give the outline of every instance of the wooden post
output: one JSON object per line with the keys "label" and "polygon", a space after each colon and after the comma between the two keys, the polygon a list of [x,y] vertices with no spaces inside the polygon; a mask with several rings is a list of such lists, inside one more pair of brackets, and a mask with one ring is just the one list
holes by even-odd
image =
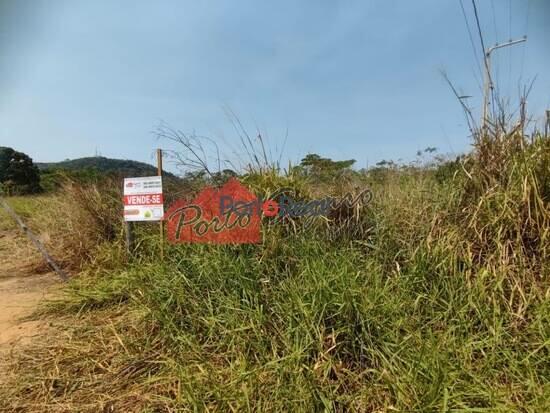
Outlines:
{"label": "wooden post", "polygon": [[126,246],[128,258],[129,257],[133,255],[133,248],[134,242],[133,229],[132,222],[126,221],[125,222],[125,226]]}
{"label": "wooden post", "polygon": [[[164,258],[164,226],[162,218],[159,222],[160,234],[160,255],[162,261]],[[157,174],[162,177],[162,171],[163,167],[162,162],[163,160],[162,149],[157,149]]]}
{"label": "wooden post", "polygon": [[544,132],[545,137],[548,137],[550,130],[550,110],[547,109],[545,113],[546,113],[545,128],[545,134]]}
{"label": "wooden post", "polygon": [[526,118],[526,101],[525,97],[522,97],[520,103],[520,116],[521,132],[521,136],[523,139],[524,134]]}
{"label": "wooden post", "polygon": [[45,260],[50,266],[58,275],[63,281],[68,281],[69,277],[67,273],[61,269],[49,254],[46,249],[42,243],[13,210],[3,198],[0,198],[0,202],[6,211],[18,224],[35,246],[40,252]]}

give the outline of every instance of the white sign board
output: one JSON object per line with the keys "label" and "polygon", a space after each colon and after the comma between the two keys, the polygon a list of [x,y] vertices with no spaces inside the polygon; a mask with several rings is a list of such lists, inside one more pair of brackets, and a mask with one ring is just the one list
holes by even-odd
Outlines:
{"label": "white sign board", "polygon": [[164,213],[162,182],[162,176],[150,176],[152,177],[124,178],[124,217],[125,221],[157,221],[162,220]]}

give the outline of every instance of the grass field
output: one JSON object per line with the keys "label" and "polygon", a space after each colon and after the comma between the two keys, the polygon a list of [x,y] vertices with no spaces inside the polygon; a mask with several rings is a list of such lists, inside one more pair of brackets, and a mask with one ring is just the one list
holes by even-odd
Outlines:
{"label": "grass field", "polygon": [[61,261],[80,274],[67,286],[66,293],[36,316],[63,322],[63,329],[57,335],[33,345],[13,361],[19,379],[0,391],[0,400],[9,400],[6,411],[157,412],[193,411],[478,412],[550,412],[550,144],[547,138],[526,139],[513,134],[476,143],[473,153],[446,174],[444,168],[388,168],[349,183],[335,180],[322,184],[270,172],[245,174],[241,179],[261,196],[279,186],[297,187],[305,199],[319,193],[337,195],[348,189],[369,186],[375,195],[373,202],[344,221],[321,222],[306,228],[300,224],[264,225],[261,245],[181,245],[168,247],[161,262],[156,226],[140,226],[135,258],[125,255],[117,186],[68,186],[55,196],[9,200],[39,233],[48,233],[49,245]]}

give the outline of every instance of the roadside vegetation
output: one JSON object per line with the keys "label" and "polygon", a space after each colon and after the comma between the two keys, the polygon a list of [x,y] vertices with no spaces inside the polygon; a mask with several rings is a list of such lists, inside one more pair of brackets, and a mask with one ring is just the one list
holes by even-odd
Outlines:
{"label": "roadside vegetation", "polygon": [[16,151],[12,148],[0,146],[0,194],[13,195],[29,194],[36,193],[41,191],[39,170],[34,164],[31,158],[27,155],[21,152]]}
{"label": "roadside vegetation", "polygon": [[[537,132],[527,135],[521,129],[492,126],[474,132],[473,152],[455,160],[421,161],[403,166],[388,161],[366,171],[352,171],[353,160],[335,162],[312,154],[297,167],[282,169],[275,163],[252,161],[239,178],[262,197],[281,187],[292,188],[303,199],[372,189],[374,201],[364,208],[339,211],[334,217],[305,226],[299,219],[275,225],[264,221],[261,245],[167,245],[164,260],[159,259],[158,225],[137,226],[135,251],[130,257],[125,252],[119,182],[100,178],[86,182],[66,181],[56,193],[11,202],[39,233],[49,233],[49,248],[75,275],[63,295],[36,314],[58,324],[59,334],[37,343],[13,359],[18,380],[0,390],[4,411],[91,412],[257,411],[416,412],[550,412],[550,139]],[[186,191],[197,190],[214,179],[201,171],[188,176]]]}

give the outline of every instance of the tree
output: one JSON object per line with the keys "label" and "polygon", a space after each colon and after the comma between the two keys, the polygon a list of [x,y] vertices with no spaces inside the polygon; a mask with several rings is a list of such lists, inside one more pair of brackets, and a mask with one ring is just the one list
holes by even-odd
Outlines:
{"label": "tree", "polygon": [[335,161],[329,158],[324,158],[316,154],[309,154],[301,160],[300,167],[307,175],[314,176],[318,178],[329,178],[339,176],[343,173],[351,171],[351,168],[356,161],[352,159],[351,160]]}
{"label": "tree", "polygon": [[7,147],[0,147],[0,189],[5,193],[9,195],[35,193],[41,191],[40,182],[40,174],[38,168],[33,163],[32,159],[27,155],[23,153]]}

